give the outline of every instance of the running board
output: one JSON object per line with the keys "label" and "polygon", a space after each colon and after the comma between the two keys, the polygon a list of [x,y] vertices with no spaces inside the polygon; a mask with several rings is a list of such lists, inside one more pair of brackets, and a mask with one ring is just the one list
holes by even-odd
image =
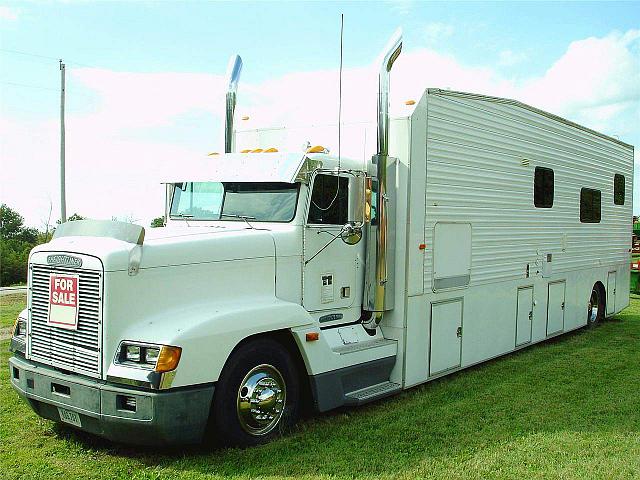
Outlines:
{"label": "running board", "polygon": [[387,397],[397,393],[401,390],[401,385],[388,381],[382,383],[358,390],[347,394],[345,400],[345,405],[354,406],[358,406],[369,402]]}

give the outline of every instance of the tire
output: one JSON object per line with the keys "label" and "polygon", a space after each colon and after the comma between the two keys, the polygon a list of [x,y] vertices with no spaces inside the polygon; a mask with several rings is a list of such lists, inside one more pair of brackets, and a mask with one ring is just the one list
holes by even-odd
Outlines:
{"label": "tire", "polygon": [[597,325],[603,321],[605,315],[605,311],[604,290],[599,284],[595,284],[592,289],[588,304],[587,321],[587,326],[592,327]]}
{"label": "tire", "polygon": [[291,355],[283,345],[272,339],[257,339],[243,345],[231,355],[224,368],[215,389],[210,427],[211,433],[221,445],[248,447],[266,443],[290,429],[298,419],[300,399],[300,385],[296,365]]}

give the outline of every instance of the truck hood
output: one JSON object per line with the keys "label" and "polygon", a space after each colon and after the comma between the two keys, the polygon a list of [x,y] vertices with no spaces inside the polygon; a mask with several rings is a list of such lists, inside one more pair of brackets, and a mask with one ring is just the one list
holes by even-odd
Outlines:
{"label": "truck hood", "polygon": [[107,237],[71,236],[56,238],[48,243],[37,247],[31,252],[54,252],[77,253],[93,256],[100,259],[106,271],[115,271],[128,270],[130,256],[137,248],[141,251],[140,270],[160,267],[245,259],[271,257],[275,257],[275,245],[271,231],[254,229],[235,224],[227,226],[185,227],[158,228],[148,229],[142,246]]}

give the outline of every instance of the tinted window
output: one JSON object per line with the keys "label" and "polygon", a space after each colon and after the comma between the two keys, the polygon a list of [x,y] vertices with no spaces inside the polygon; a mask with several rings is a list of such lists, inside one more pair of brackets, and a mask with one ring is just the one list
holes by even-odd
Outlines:
{"label": "tinted window", "polygon": [[580,221],[583,223],[599,223],[601,219],[601,191],[582,187],[580,197]]}
{"label": "tinted window", "polygon": [[625,197],[625,176],[618,174],[614,174],[614,204],[619,205],[624,205]]}
{"label": "tinted window", "polygon": [[538,208],[550,208],[553,206],[554,194],[554,173],[552,169],[541,167],[535,167],[534,186],[534,205]]}
{"label": "tinted window", "polygon": [[339,177],[328,175],[316,175],[314,182],[308,220],[309,224],[327,224],[344,225],[348,220],[348,179],[344,177]]}

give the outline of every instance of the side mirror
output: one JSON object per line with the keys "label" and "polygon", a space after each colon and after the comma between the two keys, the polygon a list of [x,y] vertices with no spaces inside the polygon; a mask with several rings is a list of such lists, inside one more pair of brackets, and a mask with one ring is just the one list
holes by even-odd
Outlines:
{"label": "side mirror", "polygon": [[362,224],[348,223],[343,226],[339,235],[343,242],[348,245],[355,245],[361,241],[363,235]]}

